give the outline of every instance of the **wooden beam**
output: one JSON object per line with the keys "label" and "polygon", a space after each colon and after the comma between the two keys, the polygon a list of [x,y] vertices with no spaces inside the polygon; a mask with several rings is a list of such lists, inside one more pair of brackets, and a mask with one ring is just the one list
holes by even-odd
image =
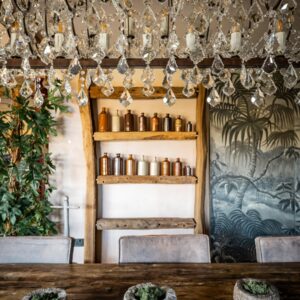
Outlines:
{"label": "wooden beam", "polygon": [[94,135],[94,140],[97,141],[122,141],[143,140],[193,140],[197,138],[197,133],[195,132],[147,132],[139,132],[133,131],[135,132],[95,132]]}
{"label": "wooden beam", "polygon": [[204,227],[204,208],[206,177],[207,146],[207,142],[205,120],[205,103],[206,105],[205,96],[205,89],[202,85],[199,89],[199,94],[196,103],[196,130],[198,134],[196,142],[196,165],[195,174],[198,179],[196,187],[196,196],[195,201],[194,216],[196,223],[195,232],[196,234],[203,233]]}
{"label": "wooden beam", "polygon": [[85,217],[85,226],[84,249],[84,263],[94,263],[96,255],[95,251],[96,239],[96,230],[95,225],[97,217],[97,208],[96,197],[97,199],[96,187],[94,183],[96,179],[95,160],[95,155],[93,141],[93,129],[91,115],[91,109],[89,104],[84,106],[80,107],[80,112],[82,125],[83,147],[85,156],[86,164],[87,175],[86,182],[86,194]]}
{"label": "wooden beam", "polygon": [[[223,63],[226,68],[240,68],[241,64],[241,59],[238,57],[234,57],[230,58],[223,58]],[[60,58],[56,58],[53,63],[54,68],[59,69],[67,69],[70,63],[70,59]],[[127,60],[130,67],[133,68],[144,68],[146,65],[143,59],[139,58],[128,58]],[[116,68],[119,60],[118,58],[105,58],[101,64],[103,68]],[[168,62],[168,58],[158,58],[153,60],[150,64],[152,68],[165,68]],[[245,63],[246,67],[253,68],[258,68],[262,66],[264,58],[253,58]],[[176,62],[179,68],[191,68],[194,66],[191,60],[187,58],[177,58]],[[51,67],[45,64],[39,59],[30,59],[30,64],[33,69],[43,69]],[[7,68],[20,68],[21,66],[22,58],[12,58],[7,60]],[[97,67],[97,63],[91,59],[80,59],[81,66],[85,69],[95,68]],[[283,68],[288,66],[288,60],[282,56],[279,56],[275,58],[277,64],[279,68]],[[201,62],[197,65],[201,68],[209,68],[212,64],[214,58],[206,58]],[[296,67],[300,67],[300,62],[292,63]]]}
{"label": "wooden beam", "polygon": [[[130,89],[130,93],[133,99],[138,100],[157,100],[157,99],[161,100],[166,94],[166,90],[162,87],[155,87],[155,93],[148,97],[143,94],[143,87],[134,87]],[[114,92],[111,96],[107,97],[102,93],[101,88],[96,85],[92,85],[90,88],[90,97],[94,99],[108,99],[119,100],[121,95],[124,91],[124,87],[114,87]],[[177,99],[188,99],[182,94],[183,87],[172,87],[172,89]]]}
{"label": "wooden beam", "polygon": [[133,229],[139,230],[144,229],[161,229],[182,228],[186,228],[186,229],[195,227],[195,223],[194,219],[190,218],[137,218],[123,219],[119,219],[113,218],[115,219],[99,219],[97,222],[97,230],[105,230],[120,229],[124,230]]}
{"label": "wooden beam", "polygon": [[197,182],[197,178],[193,176],[136,176],[124,176],[116,176],[110,175],[108,176],[98,176],[97,179],[97,183],[100,184],[126,184],[130,183],[135,184],[194,184]]}

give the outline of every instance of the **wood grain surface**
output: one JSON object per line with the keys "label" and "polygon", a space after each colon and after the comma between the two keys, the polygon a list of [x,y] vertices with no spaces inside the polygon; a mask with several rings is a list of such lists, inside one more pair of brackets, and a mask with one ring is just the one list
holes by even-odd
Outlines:
{"label": "wood grain surface", "polygon": [[90,300],[95,299],[103,300],[122,299],[125,292],[130,286],[144,282],[151,282],[161,285],[166,285],[175,289],[179,300],[191,300],[232,299],[233,288],[237,279],[248,277],[267,279],[279,289],[281,299],[300,300],[300,263],[288,264],[179,264],[157,265],[113,265],[97,264],[75,265],[0,265],[0,300],[20,300],[24,295],[32,290],[44,287],[58,287],[63,288],[67,291],[68,299]]}

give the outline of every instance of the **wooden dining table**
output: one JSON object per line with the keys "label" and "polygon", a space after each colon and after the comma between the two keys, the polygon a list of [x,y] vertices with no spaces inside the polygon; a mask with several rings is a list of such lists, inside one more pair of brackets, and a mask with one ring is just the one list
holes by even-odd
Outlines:
{"label": "wooden dining table", "polygon": [[179,300],[208,299],[232,299],[234,283],[239,279],[248,277],[268,280],[277,287],[280,293],[281,299],[300,299],[300,263],[283,263],[267,264],[247,263],[245,264],[130,264],[125,265],[109,264],[90,264],[52,265],[48,264],[26,265],[20,265],[4,264],[0,265],[0,299],[7,300],[21,299],[27,293],[35,289],[50,287],[58,287],[66,290],[69,299],[97,299],[101,300],[110,299],[122,299],[125,292],[129,287],[142,282],[150,282],[160,285],[173,287]]}

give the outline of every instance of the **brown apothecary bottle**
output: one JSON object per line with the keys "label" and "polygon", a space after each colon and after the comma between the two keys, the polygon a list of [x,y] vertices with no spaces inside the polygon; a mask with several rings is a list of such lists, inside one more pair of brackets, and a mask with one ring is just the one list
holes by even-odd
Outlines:
{"label": "brown apothecary bottle", "polygon": [[101,112],[98,117],[98,128],[99,132],[107,132],[108,130],[108,114],[106,110],[107,109],[103,107]]}
{"label": "brown apothecary bottle", "polygon": [[172,119],[168,113],[167,113],[164,119],[163,120],[163,131],[168,132],[168,131],[172,131]]}
{"label": "brown apothecary bottle", "polygon": [[105,154],[101,157],[100,158],[100,175],[104,176],[109,175],[111,174],[110,169],[110,159],[107,154],[108,153],[103,153]]}
{"label": "brown apothecary bottle", "polygon": [[134,116],[131,112],[131,110],[127,110],[127,112],[124,117],[124,131],[128,132],[133,131],[134,131]]}
{"label": "brown apothecary bottle", "polygon": [[164,176],[170,176],[170,161],[167,159],[169,158],[165,158],[161,163],[161,175]]}
{"label": "brown apothecary bottle", "polygon": [[147,119],[145,115],[143,114],[145,113],[141,113],[140,117],[139,115],[138,124],[138,131],[142,132],[147,131]]}
{"label": "brown apothecary bottle", "polygon": [[179,158],[177,158],[175,162],[173,164],[173,176],[182,176],[182,163],[181,163]]}
{"label": "brown apothecary bottle", "polygon": [[127,159],[126,162],[125,167],[125,171],[126,175],[131,176],[136,175],[136,163],[132,156],[132,154],[129,154]]}
{"label": "brown apothecary bottle", "polygon": [[183,129],[183,121],[180,115],[176,118],[175,123],[175,131],[177,132],[181,132]]}
{"label": "brown apothecary bottle", "polygon": [[151,131],[159,131],[159,119],[157,115],[157,113],[154,113],[153,117],[151,119]]}

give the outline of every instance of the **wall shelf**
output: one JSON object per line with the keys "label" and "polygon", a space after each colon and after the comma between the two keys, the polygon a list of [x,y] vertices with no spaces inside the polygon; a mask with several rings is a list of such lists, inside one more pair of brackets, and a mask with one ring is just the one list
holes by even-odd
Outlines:
{"label": "wall shelf", "polygon": [[111,230],[115,229],[122,230],[134,229],[138,230],[149,229],[168,229],[177,228],[175,229],[182,228],[187,229],[189,228],[194,229],[196,224],[195,220],[192,218],[130,218],[126,219],[122,218],[105,218],[97,220],[96,226],[98,230]]}
{"label": "wall shelf", "polygon": [[198,137],[196,132],[153,132],[149,131],[143,132],[138,132],[135,131],[131,132],[95,132],[94,135],[94,141],[116,141],[149,140],[194,140]]}
{"label": "wall shelf", "polygon": [[194,176],[114,176],[108,175],[110,176],[98,176],[97,179],[97,184],[126,184],[130,183],[137,184],[196,184],[198,179]]}

